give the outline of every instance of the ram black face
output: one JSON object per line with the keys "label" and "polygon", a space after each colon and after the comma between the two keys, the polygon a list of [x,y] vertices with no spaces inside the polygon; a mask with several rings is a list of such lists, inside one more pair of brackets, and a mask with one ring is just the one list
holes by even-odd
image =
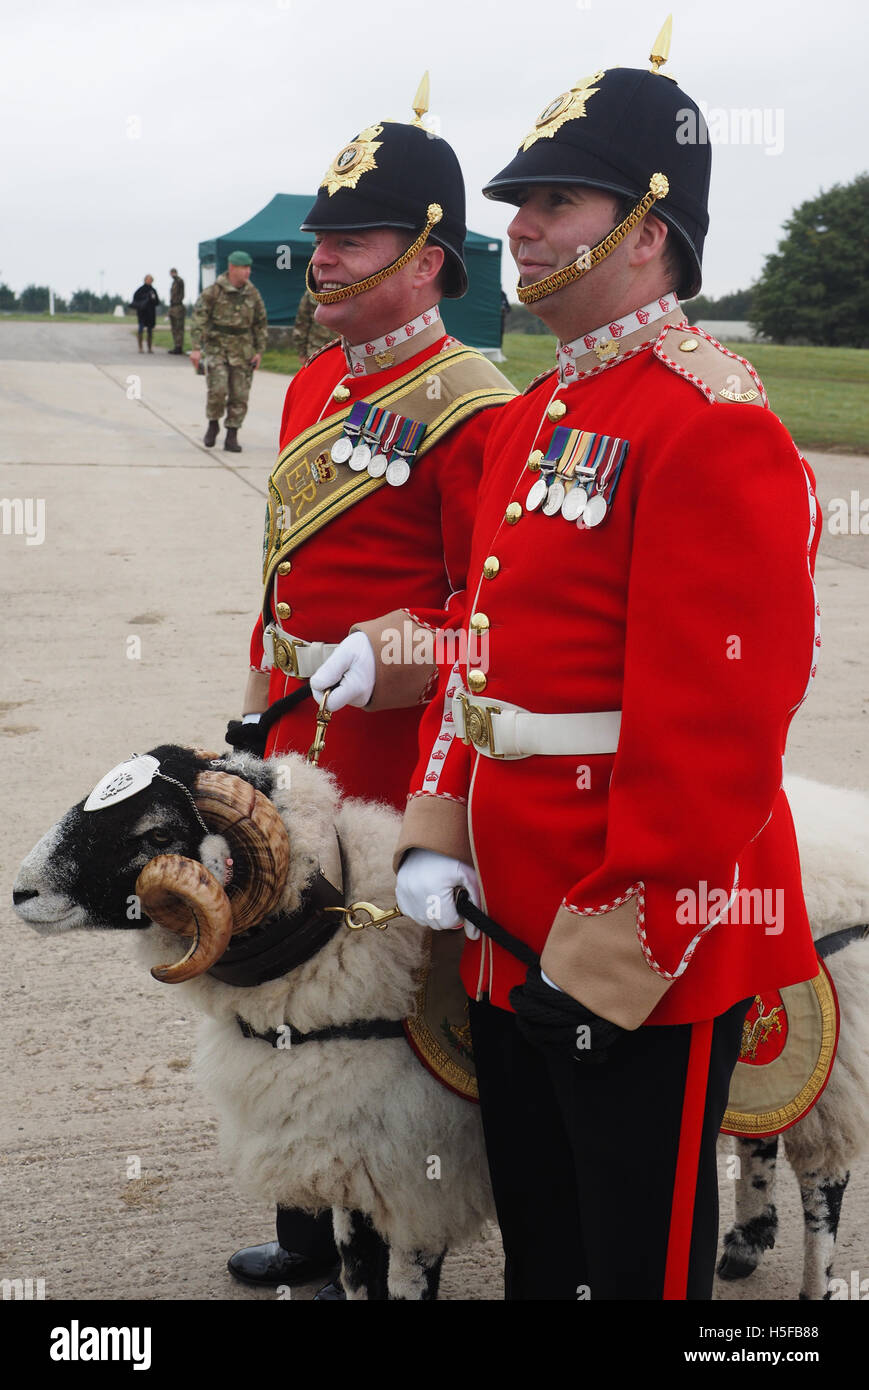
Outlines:
{"label": "ram black face", "polygon": [[[94,811],[84,811],[86,798],[75,806],[40,840],[21,865],[13,890],[14,910],[38,931],[57,932],[79,927],[124,929],[147,927],[150,921],[139,916],[131,900],[140,870],[155,857],[168,854],[199,858],[204,833],[190,794],[199,771],[225,765],[225,760],[209,761],[184,748],[162,744],[149,754],[159,762],[161,775],[135,794]],[[232,771],[268,791],[269,775],[250,758],[250,772],[234,764]]]}

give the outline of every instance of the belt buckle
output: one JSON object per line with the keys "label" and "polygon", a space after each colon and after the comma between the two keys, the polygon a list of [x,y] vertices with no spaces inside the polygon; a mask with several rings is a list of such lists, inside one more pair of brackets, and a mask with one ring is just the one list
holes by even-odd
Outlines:
{"label": "belt buckle", "polygon": [[274,663],[283,673],[291,675],[298,679],[299,675],[297,646],[307,646],[307,643],[297,643],[296,639],[282,637],[275,633],[274,638]]}
{"label": "belt buckle", "polygon": [[462,705],[465,729],[463,741],[466,745],[472,744],[480,751],[488,749],[489,755],[494,758],[503,758],[504,754],[496,752],[494,730],[492,722],[492,714],[498,712],[498,708],[494,706],[482,707],[472,704],[463,693],[459,698]]}

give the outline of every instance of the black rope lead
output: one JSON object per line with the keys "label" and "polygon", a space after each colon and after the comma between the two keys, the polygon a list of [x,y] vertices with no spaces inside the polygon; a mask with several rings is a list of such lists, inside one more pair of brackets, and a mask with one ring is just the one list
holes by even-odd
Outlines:
{"label": "black rope lead", "polygon": [[532,949],[476,907],[466,889],[460,888],[455,891],[456,908],[460,915],[529,967],[525,982],[511,989],[509,998],[516,1015],[517,1026],[525,1039],[535,1047],[551,1048],[581,1063],[597,1065],[607,1060],[611,1047],[627,1034],[617,1025],[596,1015],[568,994],[550,986],[542,979],[538,957]]}
{"label": "black rope lead", "polygon": [[311,695],[311,689],[310,682],[306,682],[290,694],[276,701],[262,714],[258,723],[258,727],[268,733],[274,724],[287,713]]}
{"label": "black rope lead", "polygon": [[528,945],[520,940],[483,912],[476,906],[465,888],[458,888],[455,893],[456,908],[461,917],[468,920],[481,931],[526,965],[536,964],[539,958]]}
{"label": "black rope lead", "polygon": [[275,723],[311,695],[310,682],[305,682],[298,689],[276,701],[261,715],[258,721],[245,723],[240,720],[229,721],[225,737],[228,744],[237,750],[252,752],[263,758],[269,732]]}

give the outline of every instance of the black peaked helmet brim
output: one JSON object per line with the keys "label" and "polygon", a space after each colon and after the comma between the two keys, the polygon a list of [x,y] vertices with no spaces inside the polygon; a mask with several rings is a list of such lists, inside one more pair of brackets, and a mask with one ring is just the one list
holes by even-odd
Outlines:
{"label": "black peaked helmet brim", "polygon": [[[444,215],[429,233],[429,239],[445,251],[444,296],[458,298],[466,294],[468,282],[463,250],[466,234],[464,181],[456,155],[447,142],[418,126],[384,121],[357,136],[347,149],[369,136],[368,145],[377,147],[364,162],[370,167],[355,175],[356,158],[346,164],[350,177],[344,176],[334,160],[321,185],[315,202],[303,221],[301,230],[312,232],[396,228],[418,235],[426,224],[428,208],[433,203],[439,204]],[[338,185],[330,192],[330,182]]]}
{"label": "black peaked helmet brim", "polygon": [[[669,181],[668,197],[654,204],[653,213],[674,230],[690,275],[676,290],[683,299],[699,292],[703,246],[709,221],[707,208],[712,154],[705,122],[697,104],[668,77],[639,69],[615,68],[596,76],[583,103],[584,111],[556,126],[557,118],[535,128],[541,132],[527,149],[520,148],[510,163],[490,180],[481,191],[490,199],[519,204],[527,187],[537,184],[587,186],[638,200],[648,192],[651,174],[664,173]],[[548,136],[544,133],[550,125],[557,127]]]}

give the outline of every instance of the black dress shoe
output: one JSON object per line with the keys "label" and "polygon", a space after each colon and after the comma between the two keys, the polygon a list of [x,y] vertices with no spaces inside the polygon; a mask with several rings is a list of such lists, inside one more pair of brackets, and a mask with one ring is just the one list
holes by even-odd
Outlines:
{"label": "black dress shoe", "polygon": [[238,1280],[249,1284],[262,1286],[297,1285],[312,1282],[319,1278],[337,1275],[338,1266],[333,1261],[325,1261],[285,1250],[276,1242],[245,1248],[232,1255],[227,1264],[228,1271]]}
{"label": "black dress shoe", "polygon": [[313,1301],[346,1301],[346,1294],[340,1282],[340,1279],[336,1279],[335,1282],[329,1283],[316,1294]]}

